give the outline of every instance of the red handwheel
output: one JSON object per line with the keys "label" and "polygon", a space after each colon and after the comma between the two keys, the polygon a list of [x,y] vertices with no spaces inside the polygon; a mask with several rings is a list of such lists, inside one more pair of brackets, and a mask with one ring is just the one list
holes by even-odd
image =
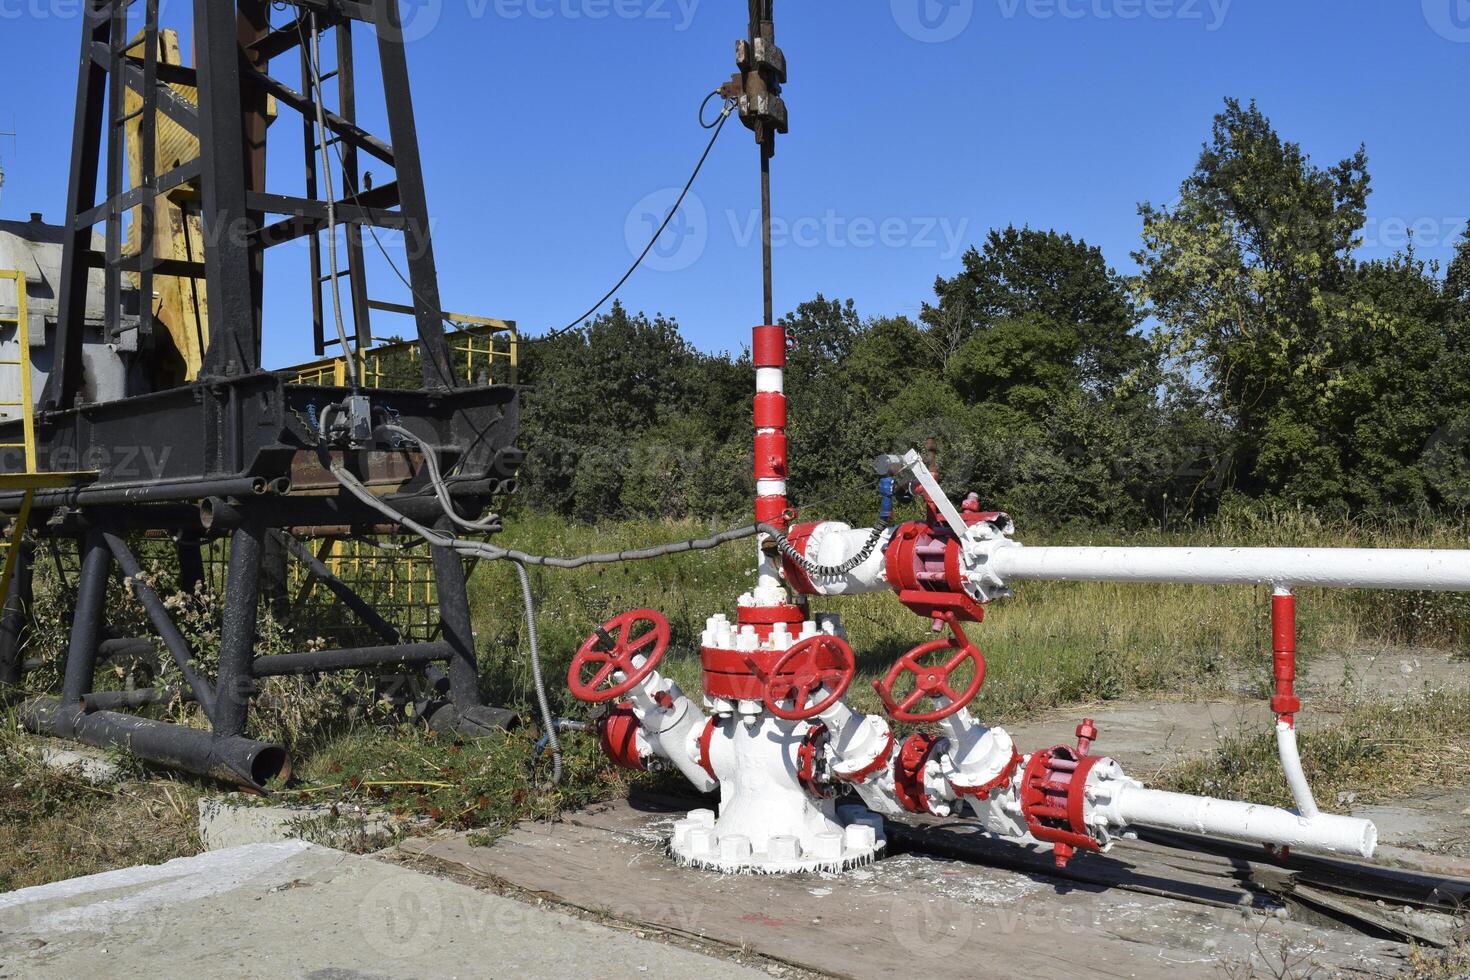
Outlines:
{"label": "red handwheel", "polygon": [[[795,643],[775,663],[764,680],[763,699],[766,708],[776,717],[790,721],[802,721],[817,716],[837,702],[846,692],[855,675],[855,659],[851,647],[837,636],[819,635]],[[810,699],[824,689],[828,694],[818,702],[809,704]]]}
{"label": "red handwheel", "polygon": [[[980,650],[966,638],[956,622],[952,618],[949,624],[955,636],[950,639],[934,641],[918,646],[898,659],[884,678],[874,681],[874,686],[892,718],[899,721],[915,723],[935,722],[954,714],[966,706],[980,690],[985,678],[985,660]],[[951,675],[968,661],[974,663],[974,676],[963,691],[956,691],[950,683]],[[906,673],[914,674],[914,688],[899,700],[893,693],[898,680]],[[915,712],[915,707],[926,698],[947,698],[948,704],[929,712]],[[924,660],[939,654],[944,656],[943,662],[936,665],[925,665]]]}
{"label": "red handwheel", "polygon": [[[573,695],[586,702],[599,703],[617,699],[628,693],[650,674],[661,659],[669,643],[670,629],[667,619],[655,610],[637,609],[623,614],[605,623],[581,645],[574,657],[566,680]],[[603,686],[621,672],[623,680],[609,687]],[[644,658],[640,666],[633,659],[640,655]],[[584,679],[590,668],[593,672],[590,679]]]}

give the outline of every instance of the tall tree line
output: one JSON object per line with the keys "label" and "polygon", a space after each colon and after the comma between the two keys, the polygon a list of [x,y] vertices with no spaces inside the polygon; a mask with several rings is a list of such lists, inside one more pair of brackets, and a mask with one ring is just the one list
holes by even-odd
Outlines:
{"label": "tall tree line", "polygon": [[[872,456],[932,445],[944,483],[1032,520],[1136,525],[1206,517],[1232,495],[1356,513],[1463,511],[1470,498],[1470,228],[1444,271],[1417,258],[1412,247],[1387,260],[1355,259],[1366,223],[1370,181],[1365,150],[1323,169],[1278,133],[1256,105],[1228,99],[1174,205],[1141,205],[1142,233],[1134,277],[1119,276],[1096,247],[1061,231],[1009,227],[992,231],[965,255],[958,274],[938,280],[918,319],[863,315],[849,302],[818,295],[782,319],[790,334],[791,481],[795,502],[860,519],[875,506]],[[683,339],[675,321],[614,308],[577,331],[526,346],[522,379],[528,385],[523,506],[582,518],[727,516],[749,506],[751,367],[747,352],[702,353]]]}

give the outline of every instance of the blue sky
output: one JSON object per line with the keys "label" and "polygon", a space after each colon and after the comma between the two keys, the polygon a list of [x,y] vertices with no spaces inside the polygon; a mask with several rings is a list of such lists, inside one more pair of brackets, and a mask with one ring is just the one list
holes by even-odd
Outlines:
{"label": "blue sky", "polygon": [[[917,313],[936,276],[954,273],[964,247],[1006,222],[1065,230],[1102,247],[1110,263],[1128,272],[1139,231],[1136,203],[1172,201],[1225,97],[1256,98],[1281,132],[1326,166],[1366,143],[1374,182],[1366,258],[1392,255],[1416,226],[1421,256],[1444,259],[1470,211],[1463,95],[1470,66],[1470,2],[1449,0],[781,0],[777,36],[792,66],[786,94],[794,127],[776,157],[776,307],[783,312],[817,293],[854,298],[863,315]],[[626,268],[655,216],[685,180],[707,137],[694,120],[699,101],[733,70],[733,41],[744,32],[745,5],[737,0],[410,0],[407,30],[445,306],[516,320],[529,335],[560,325],[600,296]],[[620,294],[630,308],[673,315],[702,349],[739,349],[760,314],[756,149],[747,131],[731,120],[675,233]],[[6,175],[0,215],[15,218],[39,209],[55,221],[64,199],[80,0],[0,0],[0,127],[19,134],[0,143]],[[267,363],[282,364],[309,356],[304,251],[272,253],[267,295]],[[271,168],[272,190],[294,191],[300,150],[294,119],[282,123]],[[188,32],[188,0],[163,0],[164,19]],[[376,297],[402,302],[402,289],[389,274],[377,276]],[[385,335],[408,325],[385,316],[374,327]]]}

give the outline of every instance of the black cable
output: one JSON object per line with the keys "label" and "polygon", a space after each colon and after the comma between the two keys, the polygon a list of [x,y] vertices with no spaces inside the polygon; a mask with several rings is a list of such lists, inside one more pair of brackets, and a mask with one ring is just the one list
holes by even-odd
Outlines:
{"label": "black cable", "polygon": [[[706,124],[704,115],[709,102],[722,95],[718,89],[709,94],[701,104],[698,115],[699,122],[702,128],[706,130],[712,129],[719,124],[718,120]],[[721,115],[728,115],[728,110]]]}
{"label": "black cable", "polygon": [[542,342],[550,340],[576,329],[615,295],[637,270],[654,247],[677,213],[699,175],[728,119],[734,106],[732,102],[727,101],[717,122],[706,126],[703,121],[704,109],[712,98],[721,94],[717,91],[706,97],[700,108],[700,123],[705,129],[714,128],[714,133],[675,203],[642,252],[618,282],[589,309],[564,327],[534,338],[523,338],[522,342]]}
{"label": "black cable", "polygon": [[[550,340],[575,329],[617,293],[639,268],[679,210],[706,162],[734,107],[734,102],[727,101],[717,122],[707,125],[703,121],[704,111],[711,99],[720,94],[717,90],[706,97],[700,108],[699,118],[701,126],[706,129],[714,128],[711,138],[674,205],[643,251],[619,281],[584,314],[564,327],[534,338],[519,337],[520,344]],[[397,265],[380,240],[374,227],[370,223],[367,227],[375,245],[396,276],[419,304],[426,305]],[[344,186],[355,204],[361,209],[361,203],[350,178],[339,140],[332,144],[344,171]],[[445,324],[455,327],[460,326],[441,312],[440,317]]]}

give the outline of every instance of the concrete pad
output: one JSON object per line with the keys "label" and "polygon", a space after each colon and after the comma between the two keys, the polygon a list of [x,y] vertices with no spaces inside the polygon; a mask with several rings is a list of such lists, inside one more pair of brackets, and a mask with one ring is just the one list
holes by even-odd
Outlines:
{"label": "concrete pad", "polygon": [[198,805],[200,838],[206,850],[216,850],[246,845],[300,839],[325,846],[361,852],[378,849],[391,843],[398,831],[412,823],[381,812],[344,805],[315,805],[311,804],[265,805],[237,793],[233,796],[200,798]]}
{"label": "concrete pad", "polygon": [[47,767],[70,775],[94,785],[109,785],[122,781],[121,769],[109,754],[104,751],[75,743],[54,742],[47,738],[37,749],[39,760]]}
{"label": "concrete pad", "polygon": [[7,977],[187,976],[197,978],[307,977],[346,980],[471,977],[518,978],[697,976],[704,978],[754,978],[767,974],[677,948],[374,859],[295,841],[232,848],[0,894],[0,973]]}

